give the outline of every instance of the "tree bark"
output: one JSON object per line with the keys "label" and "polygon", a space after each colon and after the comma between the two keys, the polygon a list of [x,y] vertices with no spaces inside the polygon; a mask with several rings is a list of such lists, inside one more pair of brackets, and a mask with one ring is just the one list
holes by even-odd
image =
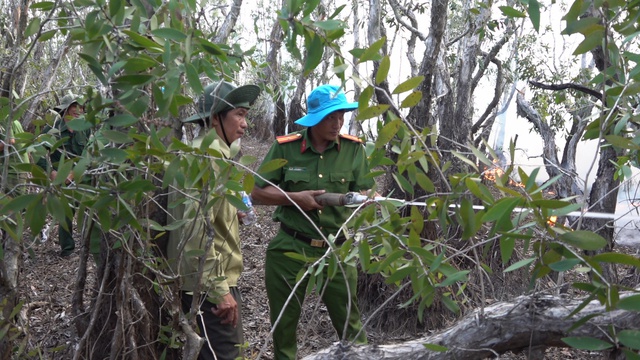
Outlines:
{"label": "tree bark", "polygon": [[229,37],[231,33],[234,28],[239,16],[242,4],[242,0],[233,0],[228,13],[222,25],[214,38],[214,43],[227,43]]}
{"label": "tree bark", "polygon": [[41,95],[49,91],[50,90],[61,60],[65,56],[69,49],[69,45],[71,37],[71,34],[69,34],[58,50],[57,54],[50,61],[42,77],[44,80],[39,93],[32,99],[28,109],[23,117],[21,123],[25,129],[29,129],[34,118],[35,118],[36,110],[40,105]]}
{"label": "tree bark", "polygon": [[[355,346],[336,344],[315,354],[305,357],[304,360],[326,360],[331,359],[370,360],[383,359],[387,360],[432,359],[481,359],[495,356],[510,351],[516,352],[531,349],[539,353],[547,347],[569,347],[562,341],[562,337],[591,337],[606,341],[611,341],[606,329],[612,326],[619,330],[640,328],[640,313],[631,311],[617,310],[609,311],[596,300],[590,302],[576,315],[570,316],[571,312],[582,303],[582,300],[548,295],[526,295],[509,302],[500,302],[485,308],[483,312],[476,310],[458,321],[449,329],[427,337],[395,345],[377,345]],[[439,352],[427,349],[423,344],[431,344],[447,348],[446,351]],[[577,329],[572,329],[574,322],[594,316]],[[633,292],[621,294],[621,298],[637,294]]]}
{"label": "tree bark", "polygon": [[[264,70],[264,75],[262,78],[263,83],[273,90],[273,101],[267,96],[268,108],[273,108],[273,111],[269,110],[267,118],[263,119],[264,123],[261,127],[264,130],[256,137],[262,140],[267,140],[272,136],[272,132],[276,129],[284,129],[286,126],[286,113],[284,99],[284,93],[280,87],[281,71],[279,56],[284,34],[282,27],[277,19],[274,23],[269,39],[269,50],[266,57],[266,62],[268,65]],[[283,132],[276,135],[284,135],[284,130]]]}

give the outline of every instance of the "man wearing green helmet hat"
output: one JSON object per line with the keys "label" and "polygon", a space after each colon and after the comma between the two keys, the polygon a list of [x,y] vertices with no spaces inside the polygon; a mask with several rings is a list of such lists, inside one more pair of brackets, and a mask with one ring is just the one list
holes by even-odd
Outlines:
{"label": "man wearing green helmet hat", "polygon": [[[44,128],[43,133],[47,133],[53,135],[58,139],[65,139],[61,146],[38,160],[37,165],[47,171],[52,181],[56,179],[58,167],[60,161],[64,155],[66,160],[81,157],[90,137],[90,130],[76,131],[66,126],[70,121],[79,117],[83,116],[84,109],[79,96],[70,93],[64,96],[58,105],[54,106],[53,110],[59,115],[52,127],[48,126]],[[75,243],[72,235],[73,225],[73,216],[66,219],[65,223],[58,226],[58,239],[61,249],[60,255],[63,257],[69,256],[73,251],[75,247]],[[73,181],[73,172],[70,172],[65,181],[65,185],[70,185]],[[71,206],[73,212],[75,207]]]}
{"label": "man wearing green helmet hat", "polygon": [[[202,315],[197,316],[201,335],[207,339],[199,355],[199,359],[234,359],[241,356],[241,346],[243,342],[241,308],[242,302],[237,282],[243,268],[238,224],[242,213],[223,197],[210,193],[204,202],[198,201],[202,195],[195,189],[184,189],[169,194],[169,203],[180,204],[170,208],[170,218],[177,220],[188,220],[180,230],[170,232],[167,253],[170,266],[182,277],[182,303],[185,314],[191,310],[192,304],[196,304]],[[259,87],[253,85],[237,86],[223,81],[208,85],[196,103],[197,113],[182,121],[186,123],[198,123],[202,128],[200,133],[189,145],[199,149],[205,137],[214,137],[210,147],[216,149],[228,160],[231,156],[230,145],[243,136],[247,127],[246,117],[250,107],[260,93]],[[207,242],[212,231],[213,243],[207,249]],[[220,168],[212,161],[214,172]],[[185,194],[191,195],[188,200],[184,202]],[[213,202],[213,206],[203,207]]]}

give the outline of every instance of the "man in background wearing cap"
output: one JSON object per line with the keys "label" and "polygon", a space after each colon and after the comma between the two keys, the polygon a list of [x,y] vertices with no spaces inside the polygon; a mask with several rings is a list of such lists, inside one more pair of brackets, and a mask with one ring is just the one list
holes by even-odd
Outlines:
{"label": "man in background wearing cap", "polygon": [[[79,97],[73,94],[68,94],[63,97],[59,105],[54,106],[55,111],[61,118],[56,120],[52,128],[48,126],[44,128],[43,133],[48,133],[53,135],[58,139],[65,139],[61,146],[47,156],[39,159],[37,165],[49,173],[50,178],[52,181],[56,179],[58,166],[64,152],[65,159],[70,159],[82,156],[85,148],[90,137],[90,130],[80,131],[75,131],[67,126],[68,122],[83,115],[84,108],[80,101]],[[66,219],[65,225],[60,224],[58,228],[58,238],[61,249],[60,255],[63,257],[69,256],[73,251],[75,247],[75,243],[72,235],[73,225],[73,216]],[[65,184],[68,185],[73,181],[73,174],[71,171],[65,180]]]}
{"label": "man in background wearing cap", "polygon": [[[346,240],[338,231],[352,211],[345,207],[324,207],[316,202],[315,197],[325,192],[344,193],[371,189],[375,183],[371,177],[366,177],[369,169],[361,139],[354,136],[340,134],[344,119],[344,113],[357,109],[357,103],[348,102],[345,95],[337,86],[323,85],[313,90],[307,100],[307,115],[295,122],[308,128],[301,131],[277,138],[264,160],[263,164],[275,159],[287,159],[286,165],[276,170],[261,173],[252,192],[254,204],[278,205],[272,219],[281,223],[280,230],[270,243],[266,253],[265,278],[272,326],[280,318],[273,331],[275,359],[295,359],[297,351],[296,330],[309,278],[304,277],[292,300],[286,303],[299,273],[308,263],[293,258],[286,253],[294,253],[316,259],[325,254],[328,244],[322,239],[332,235],[336,236],[334,245],[339,246]],[[335,276],[329,279],[326,266],[322,278],[328,282],[322,296],[334,327],[340,337],[363,345],[367,340],[360,318],[356,293],[357,272],[355,267],[342,263],[345,274],[339,268]],[[297,204],[304,212],[303,214],[293,203]],[[308,222],[305,213],[314,223]],[[317,233],[316,226],[322,233]]]}
{"label": "man in background wearing cap", "polygon": [[[197,314],[200,333],[208,341],[203,345],[198,359],[231,360],[241,356],[240,346],[244,343],[242,329],[241,306],[242,302],[237,282],[243,268],[238,223],[240,214],[234,206],[218,194],[209,194],[203,202],[194,199],[200,199],[201,193],[194,189],[185,191],[190,198],[169,211],[175,220],[189,220],[179,230],[171,231],[167,248],[169,263],[182,278],[182,305],[185,313],[189,313],[193,304],[197,304],[202,315]],[[195,122],[204,128],[191,144],[193,148],[200,148],[204,138],[213,131],[214,140],[209,147],[222,153],[225,158],[230,159],[230,145],[243,136],[247,127],[246,116],[251,105],[261,92],[256,85],[235,86],[226,82],[219,82],[206,87],[197,103],[198,113],[183,122]],[[169,203],[176,203],[176,197],[186,198],[184,194],[172,192],[169,197]],[[213,244],[207,249],[209,235],[213,234]],[[215,172],[218,168],[212,159],[212,166]]]}

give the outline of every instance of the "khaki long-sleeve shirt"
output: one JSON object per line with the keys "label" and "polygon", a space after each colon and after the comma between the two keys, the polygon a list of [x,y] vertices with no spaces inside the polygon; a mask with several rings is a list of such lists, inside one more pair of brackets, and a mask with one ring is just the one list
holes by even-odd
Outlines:
{"label": "khaki long-sleeve shirt", "polygon": [[[206,293],[209,299],[214,302],[222,296],[229,293],[229,287],[237,286],[238,279],[243,269],[237,212],[237,209],[222,197],[208,194],[208,202],[214,201],[213,205],[208,208],[198,201],[200,194],[190,192],[195,197],[170,210],[174,218],[188,220],[181,228],[171,231],[167,251],[170,264],[175,272],[180,274],[183,282],[182,291]],[[210,147],[219,151],[228,159],[231,151],[226,143],[216,136]],[[193,140],[191,145],[195,148],[200,147],[204,137],[200,136]],[[169,200],[170,203],[185,194],[171,193]],[[199,273],[201,256],[205,256],[202,277]],[[208,240],[213,236],[213,242],[208,251],[205,252]],[[213,163],[214,172],[219,168]]]}

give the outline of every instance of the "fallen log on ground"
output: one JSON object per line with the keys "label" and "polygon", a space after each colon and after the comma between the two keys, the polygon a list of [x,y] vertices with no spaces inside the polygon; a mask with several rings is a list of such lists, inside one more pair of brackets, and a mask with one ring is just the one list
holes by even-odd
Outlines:
{"label": "fallen log on ground", "polygon": [[[640,312],[620,310],[608,311],[596,300],[590,302],[576,315],[568,317],[584,300],[557,296],[539,295],[519,296],[513,301],[496,303],[483,309],[478,309],[460,319],[451,327],[438,333],[418,339],[398,344],[353,346],[342,342],[308,356],[303,360],[335,360],[339,359],[360,360],[395,359],[399,360],[422,359],[482,359],[486,357],[493,357],[508,351],[519,352],[524,350],[532,358],[543,358],[544,349],[550,347],[569,347],[561,339],[565,337],[591,337],[610,342],[610,325],[619,330],[640,328]],[[575,329],[570,329],[579,320],[587,317],[592,317],[581,326]],[[424,344],[434,344],[440,351],[430,349]],[[620,295],[620,299],[637,293],[629,292]],[[537,352],[540,356],[534,356]]]}

